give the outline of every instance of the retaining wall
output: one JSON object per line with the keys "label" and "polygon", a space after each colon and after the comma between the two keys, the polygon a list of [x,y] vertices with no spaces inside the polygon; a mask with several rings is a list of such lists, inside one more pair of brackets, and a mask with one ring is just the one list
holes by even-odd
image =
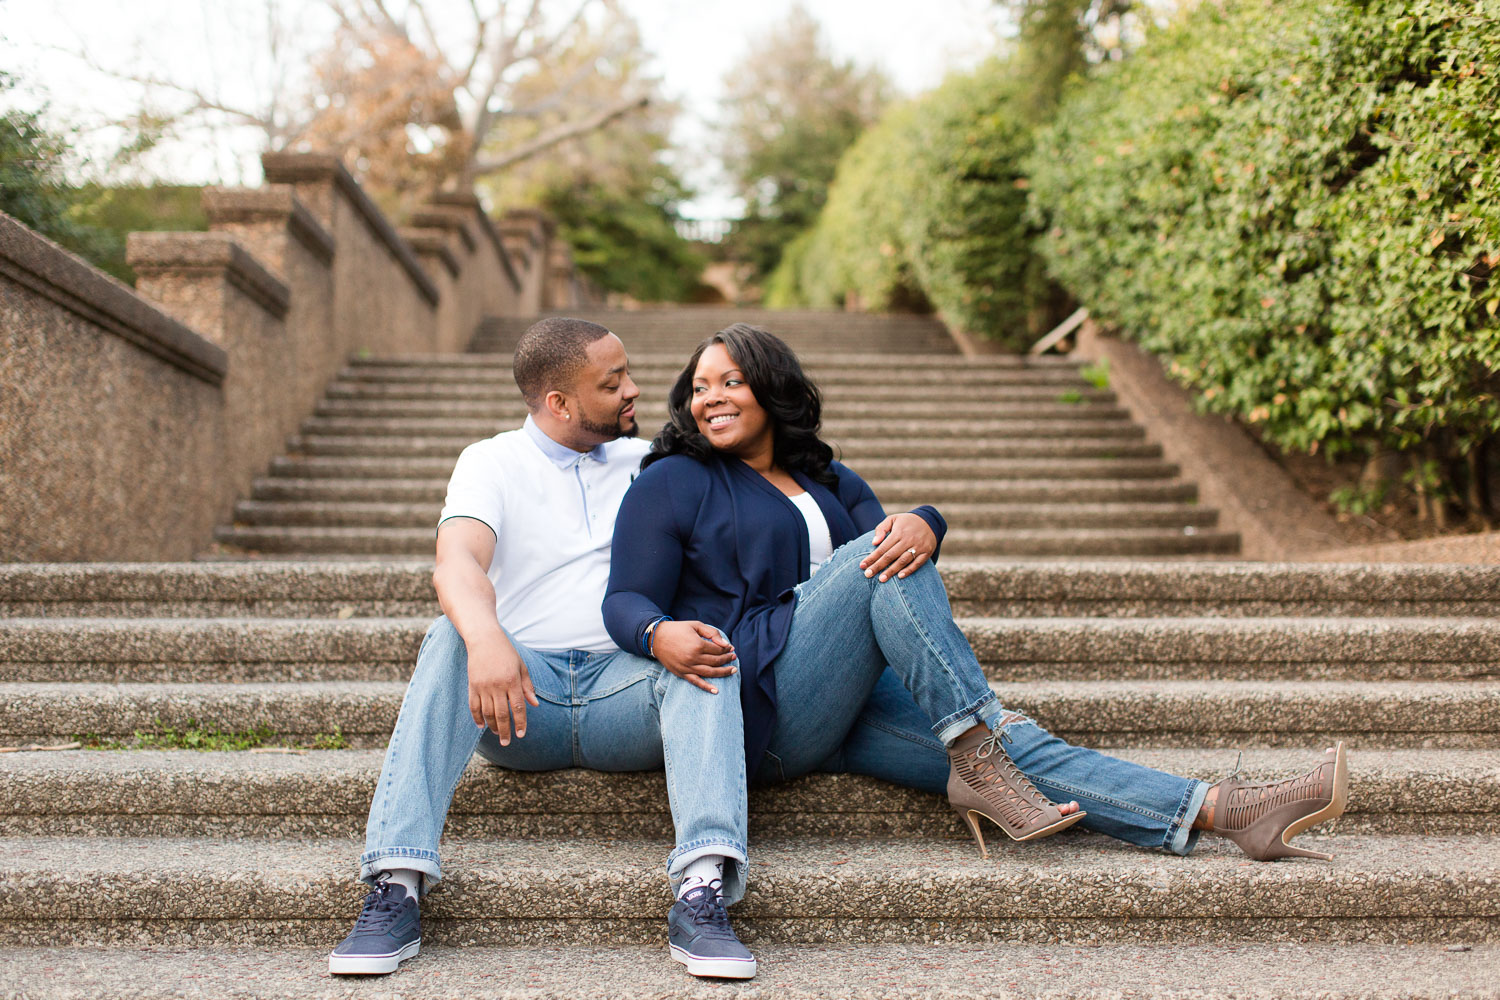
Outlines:
{"label": "retaining wall", "polygon": [[1308,497],[1247,433],[1227,417],[1198,412],[1188,391],[1168,379],[1159,361],[1135,345],[1103,334],[1091,319],[1080,330],[1075,357],[1108,364],[1110,385],[1132,416],[1163,449],[1164,458],[1180,466],[1182,477],[1197,484],[1201,502],[1220,511],[1220,527],[1240,533],[1243,557],[1264,560],[1298,560],[1312,552],[1348,544],[1347,534],[1338,522]]}
{"label": "retaining wall", "polygon": [[473,194],[442,194],[412,215],[410,228],[398,231],[335,158],[309,154],[268,154],[263,161],[267,183],[262,188],[205,190],[208,233],[131,233],[126,256],[138,277],[134,291],[0,213],[0,561],[171,560],[191,558],[209,545],[214,530],[314,404],[324,385],[351,355],[461,351],[484,318],[582,305],[569,254],[545,216],[526,212],[527,254],[511,252],[507,231],[491,222]]}

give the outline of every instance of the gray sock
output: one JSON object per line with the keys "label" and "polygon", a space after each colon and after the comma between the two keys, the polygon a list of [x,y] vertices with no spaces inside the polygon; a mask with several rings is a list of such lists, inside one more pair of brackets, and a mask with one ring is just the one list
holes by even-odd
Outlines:
{"label": "gray sock", "polygon": [[693,860],[684,871],[677,895],[679,899],[688,891],[699,886],[712,885],[717,895],[721,893],[725,857],[716,855],[706,855]]}
{"label": "gray sock", "polygon": [[391,884],[400,885],[405,889],[408,898],[418,899],[423,876],[421,872],[413,869],[391,869],[381,873],[388,876],[388,880]]}

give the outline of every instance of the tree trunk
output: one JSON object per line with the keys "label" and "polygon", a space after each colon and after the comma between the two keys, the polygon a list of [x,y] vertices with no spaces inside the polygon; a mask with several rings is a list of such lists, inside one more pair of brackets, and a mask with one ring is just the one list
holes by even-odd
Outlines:
{"label": "tree trunk", "polygon": [[1487,530],[1493,530],[1496,525],[1496,515],[1490,485],[1489,440],[1478,442],[1465,456],[1467,475],[1466,499],[1471,519],[1476,521]]}

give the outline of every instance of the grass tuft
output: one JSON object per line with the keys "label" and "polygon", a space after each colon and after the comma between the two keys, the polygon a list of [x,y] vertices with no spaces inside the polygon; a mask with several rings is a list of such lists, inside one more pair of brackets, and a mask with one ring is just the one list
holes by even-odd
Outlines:
{"label": "grass tuft", "polygon": [[140,750],[240,751],[269,747],[289,747],[324,750],[348,749],[350,744],[337,726],[331,734],[316,733],[307,744],[301,744],[280,736],[269,727],[264,725],[242,730],[225,731],[211,726],[202,726],[191,718],[185,727],[164,726],[158,719],[151,731],[136,730],[131,737],[123,739],[92,733],[77,734],[72,738],[88,749],[127,751]]}

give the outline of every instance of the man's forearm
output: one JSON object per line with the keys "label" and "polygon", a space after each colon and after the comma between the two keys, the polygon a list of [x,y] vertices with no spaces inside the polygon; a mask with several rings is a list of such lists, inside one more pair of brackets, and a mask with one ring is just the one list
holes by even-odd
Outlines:
{"label": "man's forearm", "polygon": [[443,611],[469,647],[506,641],[497,618],[493,584],[480,566],[472,560],[454,560],[439,565],[434,572],[433,581]]}

